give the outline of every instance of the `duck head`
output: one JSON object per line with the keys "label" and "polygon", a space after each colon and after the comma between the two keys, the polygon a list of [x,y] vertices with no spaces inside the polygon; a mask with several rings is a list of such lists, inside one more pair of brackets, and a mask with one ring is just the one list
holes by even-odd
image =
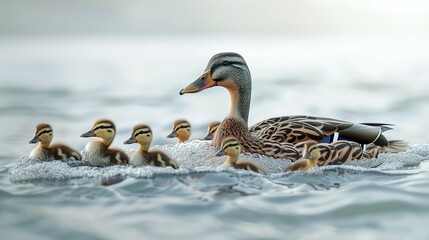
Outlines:
{"label": "duck head", "polygon": [[29,141],[30,144],[34,144],[40,142],[41,142],[42,145],[48,146],[52,140],[53,136],[53,131],[50,125],[45,123],[41,123],[36,126],[36,129],[34,137]]}
{"label": "duck head", "polygon": [[180,143],[187,141],[190,137],[191,133],[191,126],[189,122],[181,119],[182,120],[177,120],[173,123],[172,132],[166,137],[169,138],[173,138],[177,137],[179,139],[179,143]]}
{"label": "duck head", "polygon": [[143,124],[138,124],[140,125],[136,125],[133,130],[130,138],[123,143],[126,144],[139,143],[139,144],[147,149],[148,149],[151,143],[153,136],[151,128],[147,125]]}
{"label": "duck head", "polygon": [[215,54],[210,60],[203,74],[196,80],[182,89],[179,94],[181,95],[189,93],[196,93],[209,88],[217,86],[221,86],[225,88],[230,92],[231,98],[231,108],[230,115],[240,114],[240,117],[244,119],[247,122],[250,104],[251,86],[251,77],[249,69],[243,57],[237,53],[229,52]]}
{"label": "duck head", "polygon": [[98,119],[94,124],[92,128],[92,129],[85,133],[81,134],[81,137],[87,138],[90,137],[97,137],[102,138],[106,145],[110,145],[113,140],[115,136],[116,130],[114,123],[110,120],[106,119]]}
{"label": "duck head", "polygon": [[216,154],[216,156],[221,156],[226,155],[229,157],[233,158],[237,158],[241,152],[241,147],[238,141],[235,137],[228,137],[224,139],[221,144],[221,150],[219,150]]}
{"label": "duck head", "polygon": [[216,132],[217,129],[220,123],[219,121],[215,121],[217,122],[213,122],[209,124],[207,131],[208,132],[206,136],[202,139],[205,140],[212,140],[215,132]]}

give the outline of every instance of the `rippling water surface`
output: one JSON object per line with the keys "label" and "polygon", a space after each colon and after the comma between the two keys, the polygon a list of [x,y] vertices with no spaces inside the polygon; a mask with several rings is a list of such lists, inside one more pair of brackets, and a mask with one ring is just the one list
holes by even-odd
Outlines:
{"label": "rippling water surface", "polygon": [[[428,118],[429,46],[424,39],[356,38],[349,37],[313,38],[211,36],[179,37],[142,38],[70,38],[4,39],[0,40],[0,131],[0,210],[0,228],[4,239],[117,239],[121,238],[166,239],[381,239],[424,239],[427,235],[426,227],[429,223],[429,163],[429,136],[425,130]],[[291,114],[307,114],[332,117],[359,122],[387,122],[396,124],[396,129],[386,134],[392,139],[405,138],[411,146],[405,153],[381,155],[379,159],[314,169],[304,172],[280,173],[289,161],[245,154],[241,157],[259,164],[268,172],[268,176],[233,170],[222,170],[217,167],[224,159],[212,156],[215,151],[207,142],[199,141],[205,134],[207,123],[224,118],[229,108],[229,98],[225,90],[216,88],[192,95],[178,96],[179,90],[201,75],[211,55],[221,51],[236,51],[244,56],[252,72],[253,86],[250,124],[270,117]],[[122,142],[128,138],[134,125],[143,122],[151,125],[155,136],[153,145],[167,152],[179,161],[182,169],[138,168],[119,166],[96,168],[77,161],[43,163],[27,157],[33,146],[28,144],[38,122],[50,122],[54,129],[54,141],[66,142],[75,148],[82,149],[89,139],[78,138],[80,134],[89,130],[95,120],[102,117],[112,118],[119,131],[113,145],[130,152],[136,146],[122,146]],[[193,126],[193,140],[180,146],[165,137],[170,131],[172,122],[178,118],[187,118]]]}

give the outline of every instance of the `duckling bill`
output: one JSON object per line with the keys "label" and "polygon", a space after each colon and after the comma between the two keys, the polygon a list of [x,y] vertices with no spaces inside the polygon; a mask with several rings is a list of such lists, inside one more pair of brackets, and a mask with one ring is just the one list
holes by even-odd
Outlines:
{"label": "duckling bill", "polygon": [[175,169],[179,168],[177,162],[171,158],[162,151],[153,149],[149,149],[153,137],[151,128],[147,125],[143,124],[135,125],[130,138],[123,143],[128,144],[138,143],[139,147],[136,151],[131,154],[130,159],[130,164],[137,166],[152,166],[165,167],[169,166]]}
{"label": "duckling bill", "polygon": [[51,144],[53,136],[53,131],[50,125],[45,123],[37,124],[34,137],[29,141],[30,144],[34,144],[38,143],[38,145],[31,151],[30,156],[38,159],[44,161],[48,161],[57,160],[66,161],[71,158],[73,158],[77,160],[81,160],[81,156],[79,152],[73,149],[66,145],[57,143],[58,144]]}
{"label": "duckling bill", "polygon": [[90,165],[95,166],[99,166],[120,165],[128,163],[128,156],[122,151],[118,149],[110,147],[111,143],[112,143],[116,133],[116,128],[114,124],[111,120],[105,119],[98,119],[94,124],[91,130],[90,130],[80,136],[85,138],[92,137],[97,137],[102,139],[89,142],[85,147],[84,152],[85,157],[89,162]]}

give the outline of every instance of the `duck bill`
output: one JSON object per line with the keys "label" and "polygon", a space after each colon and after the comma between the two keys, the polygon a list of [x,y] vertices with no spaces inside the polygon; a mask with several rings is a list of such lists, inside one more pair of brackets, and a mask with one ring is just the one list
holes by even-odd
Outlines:
{"label": "duck bill", "polygon": [[96,136],[93,130],[91,130],[87,132],[82,134],[81,133],[81,137],[87,138],[88,137],[95,137]]}
{"label": "duck bill", "polygon": [[122,143],[124,144],[130,144],[137,143],[137,141],[133,135],[132,137],[131,137],[127,140]]}
{"label": "duck bill", "polygon": [[202,139],[205,140],[212,140],[213,137],[211,133],[209,133]]}
{"label": "duck bill", "polygon": [[40,140],[38,136],[36,134],[29,142],[30,144],[34,144],[39,142]]}
{"label": "duck bill", "polygon": [[174,131],[173,131],[168,135],[165,137],[169,138],[173,138],[177,137],[177,133]]}
{"label": "duck bill", "polygon": [[179,94],[181,95],[189,93],[196,93],[208,88],[210,88],[218,85],[218,82],[213,80],[211,75],[209,71],[207,71],[202,75],[201,75],[198,79],[181,90]]}
{"label": "duck bill", "polygon": [[222,156],[226,155],[226,151],[225,153],[224,149],[220,149],[215,155],[216,156]]}

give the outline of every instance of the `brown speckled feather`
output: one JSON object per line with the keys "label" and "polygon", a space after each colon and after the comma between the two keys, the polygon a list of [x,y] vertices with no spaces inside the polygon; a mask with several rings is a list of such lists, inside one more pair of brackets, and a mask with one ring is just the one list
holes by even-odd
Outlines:
{"label": "brown speckled feather", "polygon": [[105,149],[107,150],[103,151],[104,155],[104,157],[109,158],[110,164],[117,165],[119,165],[128,164],[129,160],[129,159],[126,153],[119,149],[110,147]]}
{"label": "brown speckled feather", "polygon": [[318,144],[313,145],[307,150],[310,152],[315,148],[317,148],[318,149],[320,153],[320,157],[317,159],[316,164],[319,166],[323,166],[327,165],[338,158],[338,153],[336,148],[329,144],[324,143],[320,143]]}
{"label": "brown speckled feather", "polygon": [[241,145],[243,151],[252,153],[256,153],[269,156],[276,158],[282,158],[289,159],[293,161],[299,159],[299,152],[294,148],[292,144],[286,143],[279,143],[275,141],[268,139],[260,139],[250,135],[244,122],[236,119],[229,118],[224,120],[219,126],[212,141],[213,146],[221,147],[221,142],[225,137],[233,136],[237,138]]}
{"label": "brown speckled feather", "polygon": [[48,146],[49,154],[56,160],[60,160],[65,161],[71,158],[73,158],[77,160],[81,160],[82,158],[80,154],[80,153],[64,144],[56,143],[57,144],[52,144]]}
{"label": "brown speckled feather", "polygon": [[166,167],[170,166],[175,169],[178,169],[179,167],[177,163],[177,162],[161,151],[153,149],[152,149],[148,151],[143,151],[142,154],[143,158],[146,160],[148,165],[153,166],[162,167]]}
{"label": "brown speckled feather", "polygon": [[342,164],[347,161],[353,160],[357,160],[361,159],[363,155],[363,151],[359,144],[354,142],[348,141],[339,141],[329,144],[334,147],[337,151],[338,155],[337,159],[336,159],[328,164],[333,165],[338,165]]}
{"label": "brown speckled feather", "polygon": [[[373,142],[377,145],[382,146],[387,146],[390,144],[387,140],[380,132],[391,129],[388,124],[367,123],[361,124],[348,122],[330,118],[317,117],[304,115],[293,115],[291,116],[276,117],[261,121],[249,128],[251,134],[263,139],[283,140],[294,144],[306,140],[314,140],[319,141],[326,136],[331,136],[334,132],[338,132],[342,136],[359,143],[368,144]],[[297,124],[303,125],[299,128]],[[303,135],[305,133],[305,138]]]}

